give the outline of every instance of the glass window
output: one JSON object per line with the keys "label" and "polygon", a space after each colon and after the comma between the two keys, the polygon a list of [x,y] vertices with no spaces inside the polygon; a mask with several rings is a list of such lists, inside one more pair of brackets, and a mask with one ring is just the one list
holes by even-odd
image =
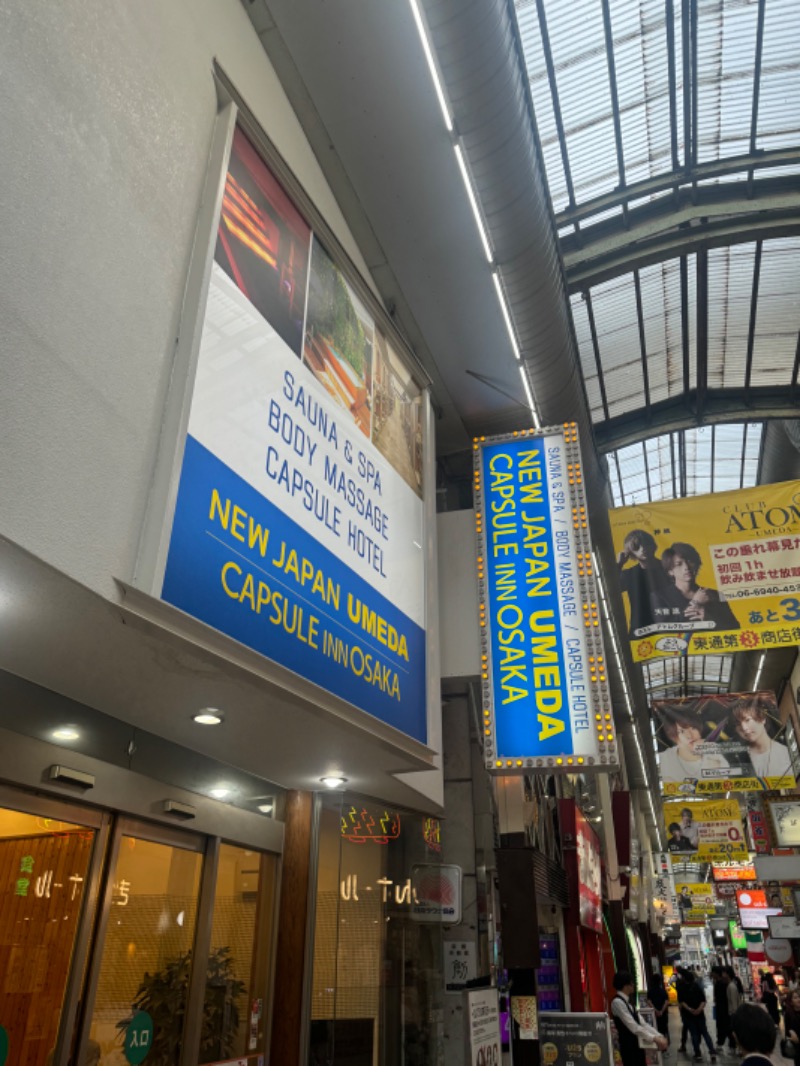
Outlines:
{"label": "glass window", "polygon": [[152,1032],[145,1031],[141,1039],[152,1045],[146,1059],[148,1066],[171,1066],[178,1063],[186,1009],[202,860],[195,852],[123,834],[112,878],[112,896],[86,1055],[87,1061],[107,1066],[124,1065],[123,1043],[128,1027],[138,1012],[145,1011],[152,1018]]}
{"label": "glass window", "polygon": [[54,1048],[95,835],[90,828],[0,808],[0,1024],[7,1030],[9,1050],[6,1066],[45,1066]]}
{"label": "glass window", "polygon": [[204,1064],[233,1059],[255,1063],[265,1055],[266,1025],[265,1000],[272,947],[272,923],[275,889],[276,860],[274,856],[243,848],[221,844],[216,886],[199,1063]]}
{"label": "glass window", "polygon": [[434,1066],[438,1061],[443,1013],[442,926],[412,915],[413,878],[424,878],[428,867],[440,866],[439,822],[358,798],[325,796],[321,814],[316,909],[309,1062],[311,1066],[370,1066],[377,1061],[389,1066]]}

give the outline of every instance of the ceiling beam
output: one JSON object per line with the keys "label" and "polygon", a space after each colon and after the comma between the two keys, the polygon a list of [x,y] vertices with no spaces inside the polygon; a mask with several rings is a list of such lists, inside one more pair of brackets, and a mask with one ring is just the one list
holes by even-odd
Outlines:
{"label": "ceiling beam", "polygon": [[754,199],[748,199],[746,182],[728,183],[698,189],[695,203],[687,189],[677,194],[681,205],[676,209],[669,203],[656,202],[631,210],[627,229],[617,217],[582,231],[580,248],[573,237],[564,237],[561,242],[569,293],[583,291],[604,281],[646,266],[706,249],[800,233],[800,182],[770,179],[759,186],[759,195]]}
{"label": "ceiling beam", "polygon": [[[671,431],[698,426],[695,391],[652,404],[649,419],[641,409],[594,424],[594,436],[599,450],[604,453]],[[800,396],[793,397],[786,384],[766,387],[723,389],[707,389],[702,424],[706,424],[800,417]]]}
{"label": "ceiling beam", "polygon": [[[743,176],[761,169],[800,166],[800,151],[797,147],[765,151],[757,149],[750,153],[707,162],[699,163],[694,167],[678,169],[676,163],[675,170],[628,185],[624,190],[617,189],[586,201],[574,207],[566,208],[556,214],[556,222],[559,228],[573,223],[586,221],[593,216],[623,205],[668,191],[678,186],[705,182],[717,178],[739,174]],[[676,132],[673,149],[677,156],[678,149]]]}

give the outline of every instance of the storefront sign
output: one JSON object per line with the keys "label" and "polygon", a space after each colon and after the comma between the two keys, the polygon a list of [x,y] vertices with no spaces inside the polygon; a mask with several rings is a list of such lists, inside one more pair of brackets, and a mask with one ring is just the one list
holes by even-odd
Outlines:
{"label": "storefront sign", "polygon": [[462,912],[462,871],[460,866],[444,864],[417,864],[412,866],[411,881],[411,916],[417,922],[453,925],[460,923]]}
{"label": "storefront sign", "polygon": [[152,1048],[154,1029],[153,1021],[149,1013],[145,1011],[137,1011],[125,1030],[124,1045],[124,1054],[127,1061],[133,1066],[137,1066],[144,1061]]}
{"label": "storefront sign", "polygon": [[548,1013],[541,1015],[539,1028],[541,1060],[544,1066],[612,1066],[614,1062],[609,1018],[607,1014],[591,1013]]}
{"label": "storefront sign", "polygon": [[769,907],[766,894],[763,890],[757,889],[751,890],[737,890],[736,898],[739,911],[741,927],[745,930],[756,929],[761,929],[765,930],[769,928],[768,916],[781,913],[781,907]]}
{"label": "storefront sign", "polygon": [[660,916],[667,922],[677,921],[679,917],[676,888],[671,867],[671,860],[668,853],[654,853],[652,857],[654,866],[653,887],[653,901],[656,914]]}
{"label": "storefront sign", "polygon": [[796,915],[775,915],[773,914],[768,916],[768,928],[771,937],[789,939],[800,939],[800,923]]}
{"label": "storefront sign", "polygon": [[676,654],[719,654],[800,643],[800,482],[794,481],[729,492],[615,509],[610,514],[615,550],[627,561],[619,575],[629,624],[632,656],[636,662]]}
{"label": "storefront sign", "polygon": [[800,862],[795,854],[791,857],[787,856],[758,855],[755,859],[755,867],[758,880],[762,882],[800,883]]}
{"label": "storefront sign", "polygon": [[738,864],[724,865],[714,864],[712,867],[712,877],[715,882],[724,882],[739,881],[746,882],[758,880],[754,864],[747,864]]}
{"label": "storefront sign", "polygon": [[531,431],[474,442],[476,519],[479,544],[478,569],[483,666],[482,679],[486,766],[500,772],[526,772],[532,767],[546,766],[554,771],[617,766],[618,758],[600,624],[600,605],[594,579],[576,428],[570,426],[538,432]]}
{"label": "storefront sign", "polygon": [[800,800],[796,799],[778,800],[768,802],[777,847],[800,847]]}
{"label": "storefront sign", "polygon": [[468,982],[475,979],[477,975],[476,960],[476,944],[471,941],[452,941],[448,940],[443,942],[445,992],[450,993],[460,993],[464,991]]}
{"label": "storefront sign", "polygon": [[596,835],[579,809],[575,807],[578,868],[579,909],[581,924],[599,934],[603,933],[602,900],[602,880],[600,846]]}
{"label": "storefront sign", "polygon": [[471,1066],[479,1066],[502,1061],[499,1019],[499,1006],[497,989],[470,990],[466,994],[467,998],[468,1046],[468,1061]]}
{"label": "storefront sign", "polygon": [[795,784],[788,747],[775,736],[783,735],[775,694],[764,692],[722,694],[652,702],[657,726],[658,758],[663,794],[669,796],[782,789],[793,788]]}
{"label": "storefront sign", "polygon": [[734,950],[744,950],[747,945],[745,935],[739,923],[733,920],[729,920],[728,925],[731,944]]}
{"label": "storefront sign", "polygon": [[739,804],[735,799],[685,803],[678,802],[665,802],[663,806],[668,838],[668,849],[675,862],[692,854],[700,861],[746,858],[748,853],[744,837]]}
{"label": "storefront sign", "polygon": [[[358,708],[422,742],[426,741],[425,566],[422,485],[422,396],[355,293],[241,131],[235,132],[209,289],[161,594],[163,599]],[[394,387],[405,374],[405,389]]]}
{"label": "storefront sign", "polygon": [[771,844],[768,825],[763,811],[760,806],[760,799],[750,796],[748,800],[747,821],[754,851],[759,855],[769,854]]}

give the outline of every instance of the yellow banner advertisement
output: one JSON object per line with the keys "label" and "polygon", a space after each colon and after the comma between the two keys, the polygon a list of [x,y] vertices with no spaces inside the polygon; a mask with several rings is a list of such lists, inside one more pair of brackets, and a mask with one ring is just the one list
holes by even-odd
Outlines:
{"label": "yellow banner advertisement", "polygon": [[713,884],[707,883],[683,883],[676,881],[676,889],[681,919],[684,923],[701,920],[716,913],[716,898]]}
{"label": "yellow banner advertisement", "polygon": [[688,859],[702,861],[726,859],[739,861],[748,857],[748,851],[745,841],[739,804],[737,800],[720,800],[701,802],[665,802],[663,808],[668,837],[667,849],[672,856],[673,862]]}
{"label": "yellow banner advertisement", "polygon": [[671,655],[726,653],[800,643],[800,482],[794,481],[728,492],[614,509],[609,512],[633,658],[640,662]]}

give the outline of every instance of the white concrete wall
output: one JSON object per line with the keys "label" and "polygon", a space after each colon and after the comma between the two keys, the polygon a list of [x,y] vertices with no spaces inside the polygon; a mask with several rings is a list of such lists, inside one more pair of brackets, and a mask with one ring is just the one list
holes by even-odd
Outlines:
{"label": "white concrete wall", "polygon": [[157,446],[195,223],[217,105],[211,65],[216,57],[365,276],[366,268],[239,0],[72,0],[68,3],[0,0],[0,74],[3,116],[0,139],[0,533],[102,595],[113,595],[113,578],[131,579]]}

